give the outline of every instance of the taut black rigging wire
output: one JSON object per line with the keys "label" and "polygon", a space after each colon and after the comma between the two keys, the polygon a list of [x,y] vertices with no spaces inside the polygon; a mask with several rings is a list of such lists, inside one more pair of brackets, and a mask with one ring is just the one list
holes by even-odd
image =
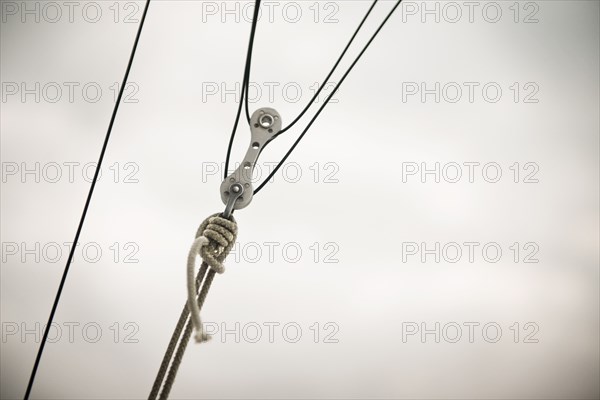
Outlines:
{"label": "taut black rigging wire", "polygon": [[247,91],[249,87],[249,76],[255,32],[259,13],[261,0],[256,0],[248,48],[244,71],[243,81],[241,87],[241,94],[237,112],[229,142],[225,164],[224,173],[225,174],[224,179],[226,178],[230,159],[230,155],[242,108],[242,105],[245,104],[245,110],[248,123],[250,120]]}
{"label": "taut black rigging wire", "polygon": [[367,49],[377,35],[402,1],[403,0],[398,0],[397,2],[382,22],[364,47],[329,95],[310,121],[304,130],[285,155],[262,183],[254,190],[254,194],[258,193],[269,181],[277,172],[299,143],[333,96],[337,91],[343,82]]}
{"label": "taut black rigging wire", "polygon": [[68,258],[55,298],[37,355],[32,370],[24,398],[25,400],[29,399],[40,361],[57,308],[66,280],[73,257],[86,216],[98,177],[112,130],[116,116],[127,82],[143,27],[149,6],[151,0],[146,0],[145,7],[143,12],[125,73],[112,114],[107,131],[99,157],[97,165],[79,223]]}
{"label": "taut black rigging wire", "polygon": [[288,130],[296,124],[314,103],[325,86],[333,74],[357,35],[361,29],[364,23],[368,17],[378,1],[379,0],[374,0],[370,7],[355,31],[349,41],[340,55],[332,68],[321,84],[318,88],[313,97],[308,103],[305,107],[300,113],[289,125],[278,132],[276,136],[280,135]]}
{"label": "taut black rigging wire", "polygon": [[[250,119],[248,102],[249,78],[251,67],[252,50],[261,0],[256,0],[250,38],[244,71],[244,75],[241,90],[240,100],[236,117],[228,146],[225,164],[224,175],[225,180],[228,175],[228,169],[232,147],[239,121],[239,117],[243,102],[245,106],[246,115],[248,123],[250,123]],[[339,64],[377,2],[379,0],[374,0],[368,11],[364,17],[329,73],[323,82],[318,88],[315,94],[298,116],[286,127],[281,130],[277,135],[281,134],[289,129],[298,122],[301,118],[312,105],[319,95]]]}
{"label": "taut black rigging wire", "polygon": [[[290,155],[336,92],[340,86],[386,23],[402,1],[398,0],[386,17],[344,74],[333,90],[313,117],[299,137],[278,164],[264,181],[254,190],[254,194],[258,193],[275,174]],[[245,103],[246,115],[249,122],[248,99],[249,77],[253,43],[255,34],[258,12],[260,5],[260,0],[257,0],[255,4],[255,10],[249,46],[241,92],[241,98],[236,119],[234,124],[227,151],[224,174],[225,179],[228,175],[228,169],[231,151],[239,120],[239,116],[243,102]],[[374,0],[370,7],[332,68],[312,98],[296,118],[286,127],[279,132],[277,136],[292,128],[304,115],[308,110],[312,106],[338,66],[376,4],[379,0]]]}

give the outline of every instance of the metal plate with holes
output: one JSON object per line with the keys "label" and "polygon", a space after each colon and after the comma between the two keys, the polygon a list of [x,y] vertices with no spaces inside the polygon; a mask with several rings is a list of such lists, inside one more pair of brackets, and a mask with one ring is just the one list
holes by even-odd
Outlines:
{"label": "metal plate with holes", "polygon": [[[220,189],[222,200],[229,210],[242,209],[252,202],[253,190],[252,180],[254,168],[260,154],[264,148],[277,134],[281,130],[282,124],[281,118],[279,114],[275,109],[269,108],[261,108],[253,113],[250,120],[251,140],[245,156],[239,167],[222,182]],[[232,186],[237,184],[241,185],[243,189],[242,193],[238,190],[234,192]],[[230,199],[232,193],[235,198]]]}

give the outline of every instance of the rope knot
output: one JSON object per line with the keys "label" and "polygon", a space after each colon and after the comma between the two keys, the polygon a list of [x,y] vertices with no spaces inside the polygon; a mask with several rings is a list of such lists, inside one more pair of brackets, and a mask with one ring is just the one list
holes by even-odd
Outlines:
{"label": "rope knot", "polygon": [[[219,214],[214,214],[204,220],[198,229],[196,234],[196,238],[192,245],[188,255],[187,270],[188,300],[188,305],[191,315],[191,319],[196,332],[196,341],[201,342],[209,340],[210,336],[203,331],[198,302],[200,300],[196,298],[198,294],[198,286],[201,282],[201,278],[197,281],[194,277],[194,269],[196,258],[199,253],[203,260],[201,270],[208,267],[213,271],[220,274],[224,272],[225,268],[223,262],[231,250],[235,242],[237,235],[237,224],[232,215],[229,219],[224,218]],[[212,275],[206,278],[209,283],[214,275]]]}
{"label": "rope knot", "polygon": [[200,226],[196,235],[197,239],[201,237],[206,238],[202,242],[199,252],[203,260],[217,273],[222,274],[225,269],[223,262],[231,250],[235,242],[237,235],[237,225],[232,216],[231,220],[222,217],[218,214],[207,218]]}

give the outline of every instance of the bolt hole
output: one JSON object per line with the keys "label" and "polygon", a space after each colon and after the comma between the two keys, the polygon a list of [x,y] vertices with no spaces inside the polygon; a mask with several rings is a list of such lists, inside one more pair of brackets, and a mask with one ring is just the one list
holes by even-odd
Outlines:
{"label": "bolt hole", "polygon": [[246,170],[250,170],[251,166],[251,165],[250,163],[246,163],[245,165],[244,163],[244,169]]}
{"label": "bolt hole", "polygon": [[271,133],[273,132],[273,129],[269,129],[268,132]]}
{"label": "bolt hole", "polygon": [[253,150],[254,149],[258,149],[260,148],[260,144],[258,142],[254,142],[252,145]]}
{"label": "bolt hole", "polygon": [[258,128],[259,126],[258,122],[257,124],[256,122],[254,125],[255,128]]}
{"label": "bolt hole", "polygon": [[267,114],[263,114],[259,119],[259,124],[264,128],[268,128],[272,126],[274,122],[274,118],[271,115]]}

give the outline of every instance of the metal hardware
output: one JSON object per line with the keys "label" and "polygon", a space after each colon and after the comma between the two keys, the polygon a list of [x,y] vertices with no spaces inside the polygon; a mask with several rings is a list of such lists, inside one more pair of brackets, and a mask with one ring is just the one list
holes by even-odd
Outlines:
{"label": "metal hardware", "polygon": [[223,213],[223,217],[229,219],[233,211],[236,201],[242,196],[244,192],[244,188],[241,184],[236,182],[231,185],[228,192],[228,198],[225,209]]}
{"label": "metal hardware", "polygon": [[223,181],[220,187],[221,196],[223,203],[227,206],[223,215],[228,218],[234,210],[245,208],[251,202],[254,190],[252,183],[253,171],[259,156],[264,148],[279,132],[282,127],[281,117],[277,111],[271,108],[261,108],[253,113],[250,120],[251,139],[249,147],[243,160],[239,167]]}

